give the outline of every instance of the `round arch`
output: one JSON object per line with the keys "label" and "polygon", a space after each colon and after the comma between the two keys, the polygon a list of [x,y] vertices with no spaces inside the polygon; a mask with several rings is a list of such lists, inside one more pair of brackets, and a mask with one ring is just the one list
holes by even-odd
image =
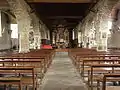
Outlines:
{"label": "round arch", "polygon": [[118,20],[118,15],[120,8],[120,2],[116,4],[115,4],[112,9],[111,12],[111,18],[114,20]]}

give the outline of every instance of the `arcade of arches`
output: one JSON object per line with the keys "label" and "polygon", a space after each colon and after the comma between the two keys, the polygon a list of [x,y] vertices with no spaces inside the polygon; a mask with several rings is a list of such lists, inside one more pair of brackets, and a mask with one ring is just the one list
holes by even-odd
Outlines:
{"label": "arcade of arches", "polygon": [[[36,13],[32,12],[32,10],[28,4],[24,0],[18,1],[20,0],[7,0],[7,1],[9,8],[5,9],[1,7],[0,18],[1,18],[0,29],[1,42],[0,47],[1,50],[8,49],[15,47],[20,50],[18,51],[21,52],[28,52],[30,48],[31,49],[36,49],[36,46],[39,50],[40,49],[41,43],[48,43],[52,45],[56,48],[83,47],[92,48],[96,48],[97,50],[101,50],[105,51],[109,48],[120,48],[119,39],[119,13],[119,0],[113,0],[115,1],[109,0],[100,0],[82,20],[73,28],[72,27],[72,31],[64,25],[65,20],[59,20],[60,23],[57,24],[56,27],[51,30],[46,26],[46,23],[42,22],[42,21]],[[16,25],[16,29],[13,27],[16,31],[11,30],[10,25],[12,24]],[[11,34],[13,33],[16,32],[17,38],[11,38]],[[100,6],[103,5],[102,7]]]}

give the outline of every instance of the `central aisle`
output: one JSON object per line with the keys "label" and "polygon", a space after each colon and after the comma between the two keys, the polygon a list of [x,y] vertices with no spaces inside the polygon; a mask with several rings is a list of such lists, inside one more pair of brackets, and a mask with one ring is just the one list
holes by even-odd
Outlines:
{"label": "central aisle", "polygon": [[68,58],[68,53],[64,52],[60,53],[62,52],[58,53],[56,53],[56,55],[53,61],[51,66],[48,70],[44,78],[42,83],[41,90],[87,90],[87,88],[83,82],[82,82],[81,78],[74,67],[69,57]]}

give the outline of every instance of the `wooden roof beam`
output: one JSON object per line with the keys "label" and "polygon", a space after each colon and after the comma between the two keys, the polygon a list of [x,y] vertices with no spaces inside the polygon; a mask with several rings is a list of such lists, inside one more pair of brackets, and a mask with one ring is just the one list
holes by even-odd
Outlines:
{"label": "wooden roof beam", "polygon": [[0,9],[10,8],[9,7],[9,6],[6,0],[0,0]]}
{"label": "wooden roof beam", "polygon": [[49,16],[51,17],[47,17],[47,19],[81,19],[83,17],[81,16]]}
{"label": "wooden roof beam", "polygon": [[92,2],[96,3],[96,0],[27,0],[28,3],[94,3]]}

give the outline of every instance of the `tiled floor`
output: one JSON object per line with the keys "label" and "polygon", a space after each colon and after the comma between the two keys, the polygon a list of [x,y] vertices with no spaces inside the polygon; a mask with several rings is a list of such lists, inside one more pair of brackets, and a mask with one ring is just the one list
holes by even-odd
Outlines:
{"label": "tiled floor", "polygon": [[86,85],[82,82],[80,75],[78,74],[71,61],[69,57],[68,58],[68,53],[64,52],[58,52],[55,57],[50,68],[48,70],[44,78],[42,83],[41,90],[87,90],[87,89]]}

